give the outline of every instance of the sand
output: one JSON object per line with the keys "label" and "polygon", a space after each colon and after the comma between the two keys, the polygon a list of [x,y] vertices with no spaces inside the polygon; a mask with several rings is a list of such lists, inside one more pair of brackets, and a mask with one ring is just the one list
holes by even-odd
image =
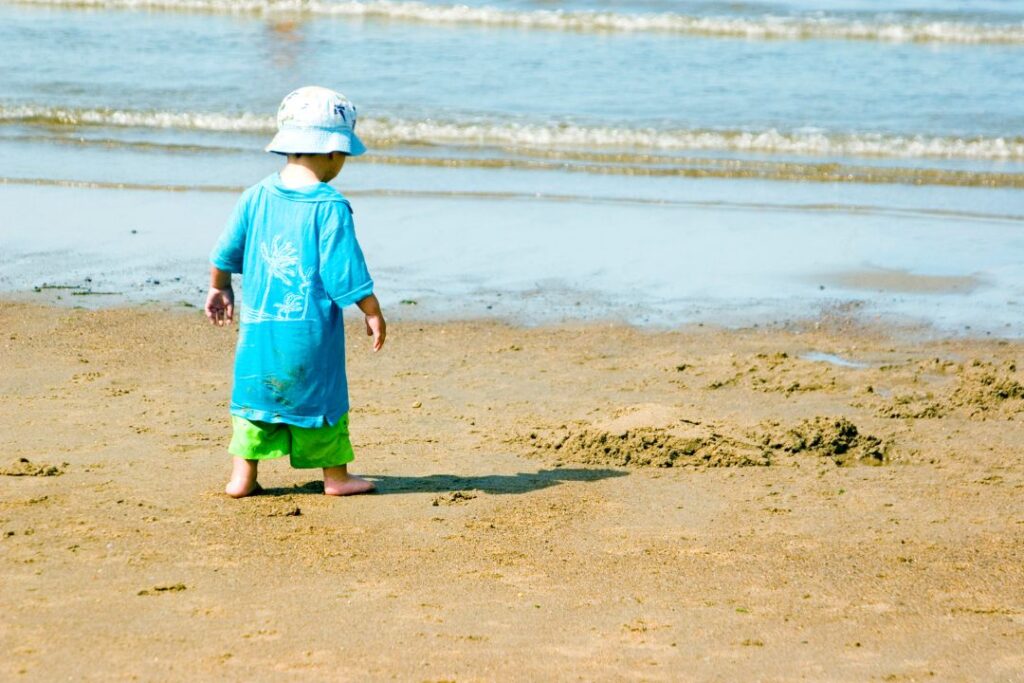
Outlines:
{"label": "sand", "polygon": [[92,311],[9,302],[0,304],[0,432],[6,436],[0,478],[0,680],[488,680],[1024,680],[1024,374],[1022,341],[922,338],[831,319],[803,328],[726,330],[698,327],[660,333],[602,324],[524,329],[493,322],[446,323],[393,319],[386,351],[374,356],[354,326],[348,350],[358,471],[377,480],[379,494],[346,499],[321,496],[317,473],[268,463],[260,476],[268,494],[234,502],[220,493],[229,469],[227,402],[235,330],[209,328],[195,309],[158,306]]}

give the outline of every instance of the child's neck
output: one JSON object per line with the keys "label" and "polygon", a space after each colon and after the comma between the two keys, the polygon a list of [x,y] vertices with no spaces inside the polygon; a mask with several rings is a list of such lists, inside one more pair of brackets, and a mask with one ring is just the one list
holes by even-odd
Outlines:
{"label": "child's neck", "polygon": [[319,182],[326,182],[336,175],[329,166],[316,157],[301,157],[294,160],[290,159],[284,168],[280,170],[281,182],[287,187],[301,187],[305,185],[313,185]]}
{"label": "child's neck", "polygon": [[289,161],[279,173],[282,184],[288,187],[293,188],[311,185],[326,181],[325,174],[311,164],[300,163],[305,160],[305,158],[295,161]]}

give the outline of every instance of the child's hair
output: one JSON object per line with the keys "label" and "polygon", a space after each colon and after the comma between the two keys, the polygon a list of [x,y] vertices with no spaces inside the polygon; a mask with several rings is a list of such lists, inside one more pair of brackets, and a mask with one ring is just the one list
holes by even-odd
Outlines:
{"label": "child's hair", "polygon": [[[326,157],[335,152],[321,153],[317,153],[302,152],[298,153],[287,153],[288,158],[315,157]],[[346,153],[339,150],[335,151],[348,157],[350,155]]]}

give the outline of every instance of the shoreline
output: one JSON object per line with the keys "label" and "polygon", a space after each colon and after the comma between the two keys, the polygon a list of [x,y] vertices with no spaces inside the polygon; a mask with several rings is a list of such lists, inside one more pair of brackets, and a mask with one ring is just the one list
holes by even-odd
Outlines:
{"label": "shoreline", "polygon": [[[982,343],[1022,343],[1024,335],[1014,333],[1001,335],[998,330],[975,329],[969,326],[957,330],[943,329],[924,319],[898,315],[874,316],[859,312],[863,302],[839,300],[821,306],[816,313],[768,320],[739,317],[732,321],[693,320],[671,324],[632,321],[621,316],[592,317],[570,316],[559,318],[551,316],[530,320],[528,315],[517,316],[494,314],[483,305],[463,312],[439,313],[428,309],[421,300],[388,301],[384,311],[388,323],[437,326],[460,325],[547,331],[593,329],[622,329],[648,335],[695,334],[699,333],[812,335],[817,334],[846,334],[858,339],[907,343],[977,342]],[[202,316],[202,302],[176,301],[155,298],[147,300],[117,300],[112,298],[122,293],[88,292],[89,282],[79,286],[44,282],[32,291],[0,291],[0,306],[11,305],[97,313],[138,310],[160,314]],[[354,308],[345,308],[346,325],[354,325],[360,313]],[[240,297],[241,287],[235,284],[236,297]]]}
{"label": "shoreline", "polygon": [[[497,318],[523,324],[611,320],[663,330],[696,323],[736,326],[786,324],[839,314],[859,317],[865,324],[932,325],[937,336],[965,333],[1015,338],[1024,336],[1024,271],[1016,258],[1017,224],[957,216],[873,214],[819,206],[827,197],[817,196],[813,211],[781,206],[770,211],[717,206],[713,195],[725,187],[704,184],[709,205],[660,206],[517,200],[513,210],[495,211],[495,199],[463,198],[361,197],[356,208],[357,232],[384,306],[426,320]],[[0,230],[6,249],[0,257],[0,296],[20,296],[44,284],[74,287],[60,302],[92,307],[155,300],[202,305],[207,277],[206,256],[234,202],[234,194],[205,192],[177,193],[0,185],[0,198],[19,218]],[[968,193],[935,205],[943,211],[967,209],[974,194]],[[55,301],[60,291],[27,296]],[[681,195],[698,192],[696,186],[677,190]],[[72,215],[59,208],[71,204],[77,208]]]}
{"label": "shoreline", "polygon": [[[1024,337],[1024,270],[1016,256],[1019,240],[1016,222],[963,214],[983,195],[965,192],[932,205],[928,191],[889,205],[891,212],[864,212],[799,188],[780,206],[779,188],[756,183],[740,187],[710,182],[675,187],[675,196],[688,204],[658,205],[493,198],[419,197],[360,197],[356,207],[356,229],[385,307],[422,319],[500,318],[521,325],[611,320],[660,330],[701,323],[731,327],[785,325],[836,314],[857,315],[864,323],[933,328],[929,336],[986,335],[1009,338]],[[26,210],[0,230],[7,251],[0,257],[0,296],[20,296],[44,285],[65,286],[75,305],[95,306],[156,300],[202,305],[207,277],[206,255],[235,199],[234,194],[0,185],[0,201]],[[864,187],[853,200],[883,200],[877,189]],[[722,197],[735,198],[738,190],[751,206],[721,206]],[[932,206],[933,214],[913,213],[908,205]],[[78,210],[71,217],[58,208],[71,204]]]}

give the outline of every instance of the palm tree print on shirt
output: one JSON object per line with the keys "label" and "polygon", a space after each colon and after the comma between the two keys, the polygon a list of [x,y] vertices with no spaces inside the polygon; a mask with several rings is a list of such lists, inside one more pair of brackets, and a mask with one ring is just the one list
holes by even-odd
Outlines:
{"label": "palm tree print on shirt", "polygon": [[275,320],[287,320],[291,319],[289,314],[303,310],[303,296],[290,291],[285,297],[284,302],[273,305],[278,310]]}
{"label": "palm tree print on shirt", "polygon": [[304,304],[302,310],[301,319],[305,319],[308,308],[310,297],[310,292],[313,282],[313,277],[315,270],[313,267],[309,267],[300,269],[299,277],[300,281],[299,288],[299,293],[304,300]]}
{"label": "palm tree print on shirt", "polygon": [[[258,311],[247,316],[247,322],[263,322],[269,320],[287,320],[292,312],[305,311],[301,295],[293,292],[286,294],[283,301],[274,305],[278,311],[276,316],[267,313],[270,291],[275,279],[279,280],[286,286],[290,287],[296,274],[295,267],[299,260],[297,252],[292,242],[282,240],[281,236],[274,236],[269,248],[265,242],[260,245],[259,254],[266,267],[267,276],[261,303]],[[305,281],[305,270],[302,274]]]}

